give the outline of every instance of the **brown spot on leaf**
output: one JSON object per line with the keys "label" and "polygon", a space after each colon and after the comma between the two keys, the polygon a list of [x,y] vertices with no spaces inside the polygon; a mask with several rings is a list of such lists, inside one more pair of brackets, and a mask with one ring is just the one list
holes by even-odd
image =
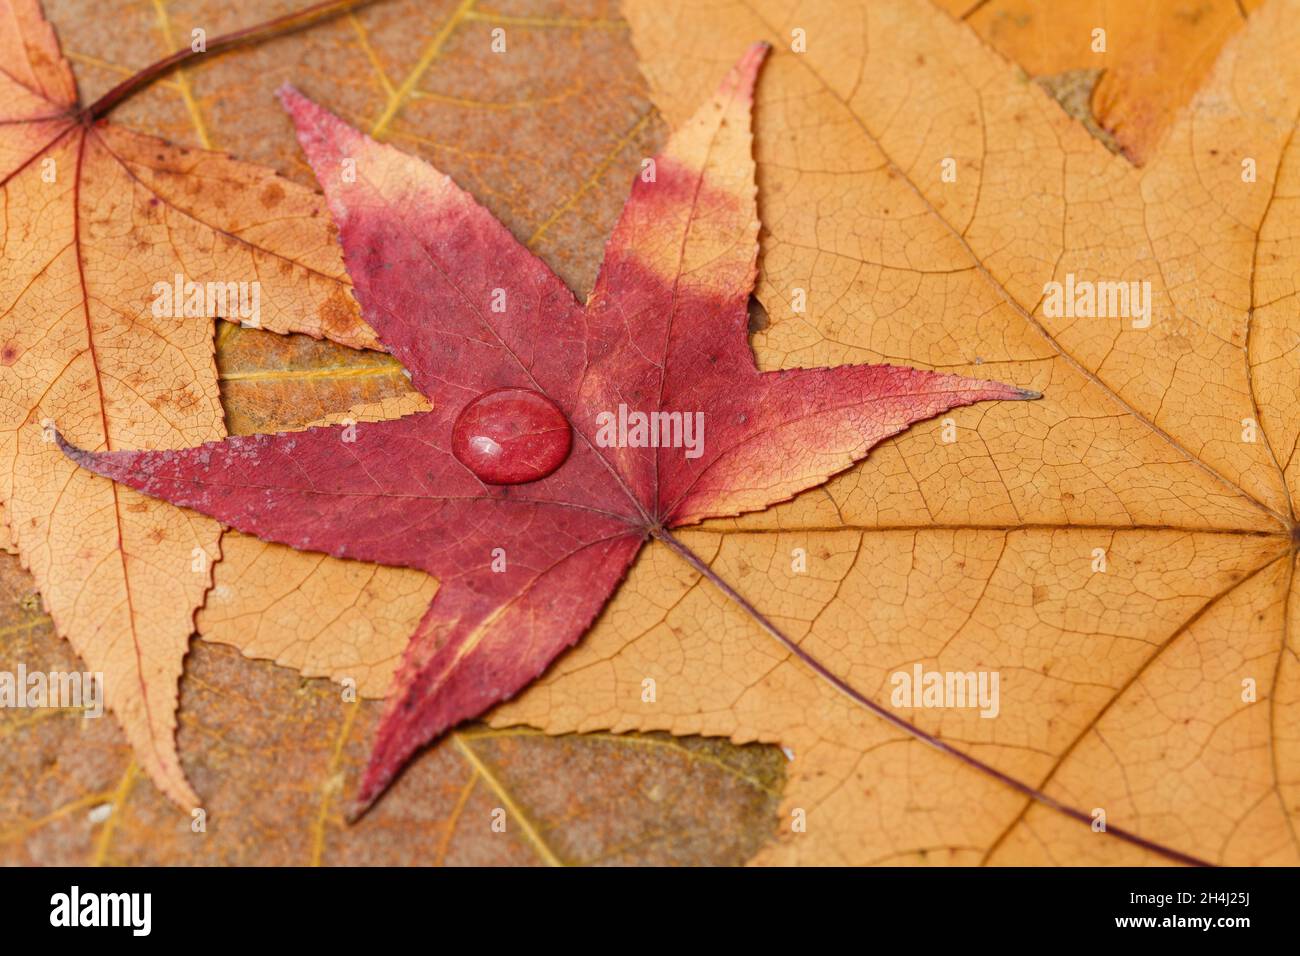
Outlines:
{"label": "brown spot on leaf", "polygon": [[285,192],[283,188],[279,183],[273,182],[269,182],[263,189],[260,194],[259,199],[264,208],[270,209],[277,205],[285,196]]}
{"label": "brown spot on leaf", "polygon": [[340,334],[355,326],[356,304],[349,293],[340,286],[322,306],[319,316],[323,330],[327,336]]}

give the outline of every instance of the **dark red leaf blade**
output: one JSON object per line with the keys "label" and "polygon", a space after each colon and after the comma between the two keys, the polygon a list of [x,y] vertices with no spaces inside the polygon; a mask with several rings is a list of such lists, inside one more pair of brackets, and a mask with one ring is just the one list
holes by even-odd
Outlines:
{"label": "dark red leaf blade", "polygon": [[454,409],[443,408],[391,421],[312,429],[290,434],[242,436],[179,451],[90,453],[64,444],[66,454],[95,472],[181,506],[196,509],[246,533],[305,550],[425,570],[439,579],[440,587],[411,641],[358,800],[363,808],[383,789],[416,749],[460,721],[472,717],[527,685],[564,649],[580,637],[622,577],[645,536],[635,518],[593,507],[588,489],[618,491],[589,445],[576,449],[555,477],[519,487],[483,484],[448,449]]}
{"label": "dark red leaf blade", "polygon": [[[437,409],[395,420],[334,426],[284,434],[240,436],[181,450],[90,452],[64,445],[65,452],[84,467],[150,495],[201,512],[243,532],[295,548],[388,565],[419,568],[447,582],[484,562],[498,546],[517,561],[540,566],[556,561],[565,546],[582,547],[597,539],[625,532],[640,533],[633,517],[595,506],[587,489],[608,487],[607,474],[590,448],[578,448],[554,479],[517,486],[483,484],[447,448],[454,409]],[[510,576],[498,574],[484,580],[484,590]],[[471,532],[490,527],[490,537],[482,538]]]}
{"label": "dark red leaf blade", "polygon": [[417,158],[369,138],[287,85],[279,94],[295,125],[300,143],[325,192],[359,303],[385,346],[411,374],[413,384],[436,405],[449,402],[460,405],[489,389],[510,386],[537,388],[570,413],[586,361],[583,314],[571,291],[494,217],[448,177]]}

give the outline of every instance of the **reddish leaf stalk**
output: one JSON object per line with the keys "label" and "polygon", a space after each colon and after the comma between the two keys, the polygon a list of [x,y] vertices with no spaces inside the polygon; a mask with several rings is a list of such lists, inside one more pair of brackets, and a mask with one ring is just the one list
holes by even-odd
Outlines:
{"label": "reddish leaf stalk", "polygon": [[[851,686],[780,630],[744,597],[722,578],[705,562],[665,528],[657,528],[651,534],[668,546],[701,575],[712,583],[765,631],[805,665],[850,699],[903,732],[970,767],[986,774],[1025,796],[1087,826],[1091,826],[1093,818],[1084,812],[1069,806],[932,735],[887,709]],[[1105,832],[1154,853],[1183,864],[1195,866],[1211,866],[1208,862],[1144,838],[1122,828],[1108,825]]]}
{"label": "reddish leaf stalk", "polygon": [[325,0],[301,10],[223,35],[206,43],[206,48],[202,53],[189,48],[183,48],[148,66],[119,83],[94,102],[80,111],[80,116],[88,123],[101,118],[118,105],[155,81],[198,57],[217,54],[239,46],[248,46],[291,33],[371,3],[374,0]]}

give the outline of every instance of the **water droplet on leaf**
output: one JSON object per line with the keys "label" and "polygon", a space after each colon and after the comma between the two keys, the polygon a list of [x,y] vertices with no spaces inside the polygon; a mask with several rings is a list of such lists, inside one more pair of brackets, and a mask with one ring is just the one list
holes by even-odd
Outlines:
{"label": "water droplet on leaf", "polygon": [[494,484],[518,484],[539,480],[556,470],[568,457],[572,439],[570,425],[561,410],[546,397],[535,391],[519,388],[503,388],[485,393],[472,401],[461,411],[453,427],[452,453],[483,482]]}

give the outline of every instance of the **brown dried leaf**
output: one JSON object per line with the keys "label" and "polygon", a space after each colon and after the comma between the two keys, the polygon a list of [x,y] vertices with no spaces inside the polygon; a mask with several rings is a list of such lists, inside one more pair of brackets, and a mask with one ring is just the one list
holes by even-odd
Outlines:
{"label": "brown dried leaf", "polygon": [[[4,207],[3,268],[0,275],[0,362],[5,390],[0,409],[0,489],[10,539],[32,572],[54,620],[91,671],[103,673],[107,703],[126,731],[146,772],[178,805],[191,806],[196,799],[177,760],[173,741],[177,687],[195,610],[202,602],[220,534],[215,523],[95,480],[69,467],[52,441],[55,426],[73,440],[101,449],[187,446],[224,435],[213,354],[212,317],[191,313],[186,302],[158,310],[160,290],[178,283],[245,283],[242,304],[256,308],[243,317],[273,331],[331,335],[350,346],[374,346],[374,335],[359,321],[321,197],[264,169],[220,154],[183,148],[111,122],[84,118],[71,71],[35,0],[1,0],[0,22],[0,202]],[[234,321],[242,316],[226,300],[217,313]]]}
{"label": "brown dried leaf", "polygon": [[[968,23],[986,42],[1052,88],[1086,85],[1084,104],[1089,103],[1100,129],[1135,163],[1144,164],[1155,152],[1180,108],[1186,105],[1201,86],[1227,39],[1240,29],[1248,12],[1257,8],[1263,0],[1198,0],[1195,4],[1171,0],[1154,3],[1109,3],[1104,0],[1074,0],[1065,4],[1054,0],[933,0],[939,6]],[[1105,50],[1094,50],[1097,29],[1105,30]]]}

